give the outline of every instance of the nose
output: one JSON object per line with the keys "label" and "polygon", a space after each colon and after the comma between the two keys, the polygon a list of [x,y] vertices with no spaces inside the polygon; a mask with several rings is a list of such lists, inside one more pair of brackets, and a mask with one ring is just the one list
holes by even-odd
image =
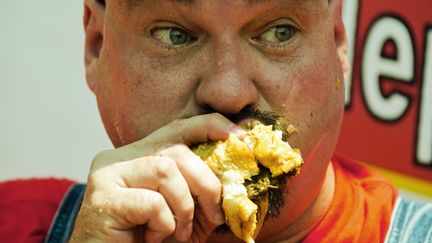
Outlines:
{"label": "nose", "polygon": [[220,42],[213,44],[210,53],[207,71],[203,76],[196,92],[195,98],[198,105],[202,107],[209,108],[217,112],[227,114],[232,114],[237,113],[247,106],[255,106],[258,100],[258,92],[253,80],[251,66],[247,59],[247,49],[240,44],[233,41]]}

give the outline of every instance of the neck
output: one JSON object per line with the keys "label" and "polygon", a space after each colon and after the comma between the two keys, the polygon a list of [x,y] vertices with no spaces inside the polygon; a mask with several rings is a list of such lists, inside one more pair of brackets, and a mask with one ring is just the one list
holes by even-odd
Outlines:
{"label": "neck", "polygon": [[307,236],[323,217],[328,210],[330,206],[333,199],[335,187],[335,177],[333,168],[332,163],[329,163],[323,185],[321,190],[316,198],[303,215],[282,232],[276,235],[270,239],[267,239],[266,242],[282,242],[286,243],[291,242],[299,242]]}

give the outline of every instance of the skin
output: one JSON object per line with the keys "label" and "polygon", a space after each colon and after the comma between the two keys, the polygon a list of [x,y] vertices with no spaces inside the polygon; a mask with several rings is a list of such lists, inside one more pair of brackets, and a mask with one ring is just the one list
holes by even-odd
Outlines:
{"label": "skin", "polygon": [[[231,234],[216,235],[211,232],[224,221],[220,205],[221,183],[205,164],[187,148],[193,143],[225,139],[231,134],[241,137],[243,130],[220,114],[235,114],[248,107],[279,113],[289,123],[294,125],[299,131],[289,137],[290,145],[301,150],[305,163],[300,174],[287,182],[286,203],[279,216],[264,225],[256,241],[269,242],[293,242],[301,240],[321,218],[331,204],[334,188],[333,170],[329,162],[337,140],[343,114],[343,76],[347,75],[346,40],[341,15],[341,0],[334,0],[329,3],[325,0],[220,1],[202,0],[192,3],[185,1],[175,3],[169,0],[149,1],[107,1],[105,6],[94,0],[85,0],[84,24],[86,35],[85,63],[88,85],[96,96],[103,123],[115,149],[101,152],[94,157],[88,178],[88,184],[83,203],[77,218],[71,242],[87,241],[150,242],[170,241],[219,242],[238,242]],[[179,46],[172,43],[168,35],[170,27],[181,28],[194,37]],[[293,31],[287,40],[275,39],[274,26],[284,26]]]}

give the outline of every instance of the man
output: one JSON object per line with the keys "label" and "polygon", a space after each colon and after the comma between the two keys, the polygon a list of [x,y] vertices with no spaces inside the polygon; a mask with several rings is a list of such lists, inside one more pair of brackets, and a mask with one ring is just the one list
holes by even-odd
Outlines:
{"label": "man", "polygon": [[[82,207],[78,216],[72,240],[89,239],[111,240],[123,237],[129,241],[133,236],[133,225],[147,225],[142,235],[150,242],[157,242],[171,235],[178,240],[197,239],[204,241],[217,225],[223,223],[223,215],[220,206],[221,189],[220,182],[208,167],[194,156],[187,146],[198,142],[223,139],[240,128],[219,114],[235,114],[249,106],[264,111],[273,111],[281,114],[300,131],[290,142],[301,150],[306,161],[301,174],[288,185],[290,193],[285,202],[286,206],[277,219],[264,226],[262,240],[272,237],[276,240],[287,238],[302,239],[327,210],[332,199],[334,179],[328,162],[335,146],[343,112],[343,87],[337,83],[343,79],[345,40],[339,2],[329,4],[325,1],[107,1],[105,6],[95,1],[86,1],[85,20],[86,36],[86,67],[88,84],[96,95],[101,115],[111,140],[118,149],[101,153],[94,159]],[[276,231],[285,237],[275,237]]]}
{"label": "man", "polygon": [[[256,240],[260,242],[339,242],[369,242],[384,241],[388,236],[390,219],[397,195],[395,189],[386,181],[360,166],[336,157],[332,157],[342,120],[344,104],[343,81],[348,71],[345,31],[341,16],[342,0],[240,0],[236,1],[188,0],[127,0],[119,1],[85,0],[84,24],[86,35],[85,59],[87,83],[96,96],[101,116],[108,134],[116,149],[100,152],[93,160],[86,187],[74,187],[65,198],[57,213],[47,240],[54,242],[68,239],[72,242],[132,242],[136,241],[159,242],[193,241],[198,242],[238,242],[234,235],[215,229],[225,221],[221,205],[221,183],[204,162],[194,155],[188,146],[201,142],[227,139],[229,135],[240,136],[245,132],[238,125],[268,112],[275,112],[299,130],[288,138],[291,145],[300,149],[305,162],[300,174],[287,181],[285,193],[276,215],[266,220]],[[239,114],[245,119],[231,119]]]}

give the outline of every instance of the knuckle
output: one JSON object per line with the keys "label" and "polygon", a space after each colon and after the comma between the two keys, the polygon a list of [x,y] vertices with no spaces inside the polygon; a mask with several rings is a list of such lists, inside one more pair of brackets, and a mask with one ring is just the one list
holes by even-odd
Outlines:
{"label": "knuckle", "polygon": [[120,163],[113,164],[113,170],[116,171],[124,170],[128,170],[136,172],[142,171],[146,171],[146,162],[147,162],[145,158],[138,158],[136,159],[135,159],[128,161],[125,163],[120,162]]}
{"label": "knuckle", "polygon": [[93,192],[90,196],[90,198],[89,203],[92,208],[97,210],[105,208],[108,206],[107,203],[109,201],[105,193],[99,192]]}
{"label": "knuckle", "polygon": [[103,151],[101,151],[96,154],[93,159],[93,163],[97,163],[102,160],[103,160],[103,158],[107,155],[105,154],[109,151],[105,150]]}
{"label": "knuckle", "polygon": [[96,171],[94,172],[90,172],[87,179],[87,187],[90,188],[97,188],[101,181],[103,181],[103,180],[100,175],[101,174],[100,171]]}
{"label": "knuckle", "polygon": [[97,164],[102,163],[108,159],[113,152],[113,150],[103,150],[105,151],[98,152],[94,157],[92,161],[92,164],[99,165]]}
{"label": "knuckle", "polygon": [[201,117],[202,118],[202,122],[203,122],[205,126],[210,126],[212,121],[215,119],[218,119],[218,116],[221,114],[215,113],[209,113],[211,114],[206,114]]}
{"label": "knuckle", "polygon": [[111,181],[111,173],[107,167],[102,167],[104,168],[100,168],[93,170],[91,170],[88,176],[87,184],[92,187],[97,188],[103,185],[107,184],[107,182]]}
{"label": "knuckle", "polygon": [[230,122],[226,117],[219,113],[212,113],[207,115],[204,119],[205,125],[207,129],[211,131],[211,130],[218,129],[228,126],[231,124],[231,120]]}
{"label": "knuckle", "polygon": [[150,208],[152,208],[152,212],[155,214],[159,214],[163,211],[166,210],[166,202],[164,197],[159,193],[156,192],[151,194],[148,199],[149,200]]}
{"label": "knuckle", "polygon": [[166,230],[167,235],[172,235],[175,231],[176,227],[175,223],[171,224],[168,224]]}
{"label": "knuckle", "polygon": [[174,174],[177,167],[175,161],[169,158],[162,158],[156,161],[156,174],[157,178],[162,179],[167,179],[171,178]]}
{"label": "knuckle", "polygon": [[179,217],[183,220],[189,221],[193,219],[194,210],[195,206],[192,200],[191,200],[187,202],[182,204],[177,216],[178,217]]}
{"label": "knuckle", "polygon": [[222,114],[218,113],[212,113],[211,116],[216,119],[226,119]]}
{"label": "knuckle", "polygon": [[203,190],[207,193],[213,195],[218,195],[220,194],[222,190],[222,186],[221,182],[217,179],[213,179],[215,180],[208,180],[208,182],[207,183],[203,185]]}
{"label": "knuckle", "polygon": [[189,147],[186,145],[182,143],[178,143],[171,146],[172,151],[176,152],[177,153],[181,153],[186,154],[190,152],[191,151]]}
{"label": "knuckle", "polygon": [[[227,120],[226,117],[219,113],[211,113],[210,115],[209,113],[207,117],[206,117],[208,120],[209,121],[213,120],[218,121],[225,121]],[[207,124],[209,124],[208,122]]]}
{"label": "knuckle", "polygon": [[105,150],[98,153],[94,156],[92,161],[90,171],[95,171],[105,166],[113,163],[116,162],[116,156],[118,152],[119,151],[114,150],[110,149],[112,150]]}

